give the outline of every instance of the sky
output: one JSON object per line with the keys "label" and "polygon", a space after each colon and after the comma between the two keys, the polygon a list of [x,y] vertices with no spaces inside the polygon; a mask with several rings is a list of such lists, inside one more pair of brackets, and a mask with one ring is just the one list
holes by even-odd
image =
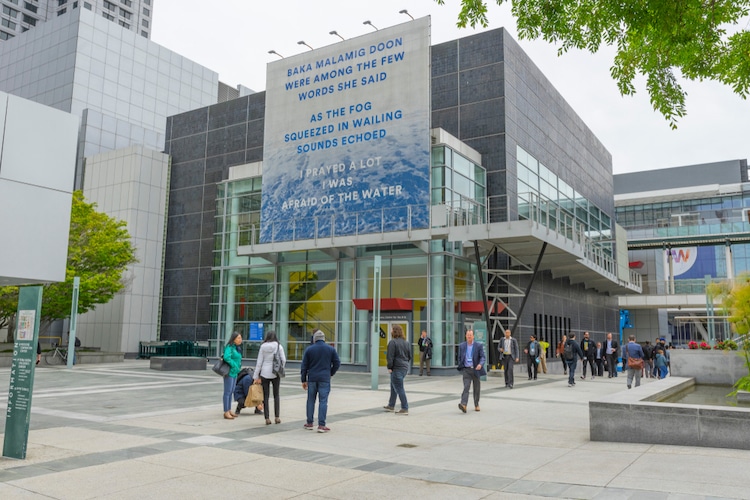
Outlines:
{"label": "sky", "polygon": [[[431,43],[436,44],[503,26],[518,40],[514,20],[507,5],[499,6],[489,0],[489,28],[456,28],[456,22],[460,7],[460,0],[446,0],[442,7],[433,0],[380,0],[373,2],[346,0],[210,0],[153,0],[152,40],[157,43],[217,72],[220,81],[236,87],[239,83],[257,91],[265,90],[266,64],[279,58],[267,51],[273,50],[286,57],[310,50],[297,42],[302,41],[316,49],[341,40],[328,32],[335,30],[346,39],[372,32],[375,28],[362,23],[367,19],[379,30],[408,21],[409,17],[399,11],[406,9],[414,18],[431,16]],[[651,107],[643,78],[637,78],[635,96],[621,96],[609,73],[614,51],[608,48],[596,54],[585,52],[570,52],[558,57],[556,46],[542,41],[518,41],[521,46],[612,155],[614,174],[729,160],[750,158],[750,102],[732,93],[731,89],[714,82],[680,82],[687,93],[687,116],[679,120],[677,130],[672,130],[666,120]]]}

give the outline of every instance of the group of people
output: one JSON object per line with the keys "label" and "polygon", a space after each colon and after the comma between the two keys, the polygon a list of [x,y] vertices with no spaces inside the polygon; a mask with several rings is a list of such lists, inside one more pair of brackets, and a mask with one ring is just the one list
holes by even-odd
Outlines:
{"label": "group of people", "polygon": [[[281,374],[286,363],[286,355],[274,331],[267,331],[259,350],[254,370],[241,367],[242,356],[239,348],[242,343],[241,333],[236,332],[232,334],[224,350],[223,359],[230,367],[229,373],[223,377],[224,387],[223,397],[224,419],[231,419],[238,417],[248,401],[252,384],[259,385],[263,388],[263,402],[255,405],[254,414],[264,414],[266,425],[270,425],[269,396],[273,395],[275,424],[280,424],[280,390]],[[325,342],[325,334],[318,329],[313,335],[311,345],[305,349],[300,370],[302,387],[308,393],[305,429],[313,430],[315,403],[318,402],[318,422],[317,431],[321,433],[331,431],[326,425],[328,395],[330,391],[330,380],[340,366],[340,360],[335,349]],[[235,412],[231,412],[232,397],[238,402]]]}

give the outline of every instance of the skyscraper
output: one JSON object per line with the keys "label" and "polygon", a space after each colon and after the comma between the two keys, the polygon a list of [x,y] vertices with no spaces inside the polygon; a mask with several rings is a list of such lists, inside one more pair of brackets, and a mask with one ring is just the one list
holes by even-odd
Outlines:
{"label": "skyscraper", "polygon": [[0,41],[7,40],[19,34],[34,28],[39,24],[63,15],[67,14],[76,9],[81,8],[89,10],[117,24],[146,38],[150,38],[152,18],[152,0],[90,0],[86,1],[72,0],[0,0],[2,11],[0,15]]}

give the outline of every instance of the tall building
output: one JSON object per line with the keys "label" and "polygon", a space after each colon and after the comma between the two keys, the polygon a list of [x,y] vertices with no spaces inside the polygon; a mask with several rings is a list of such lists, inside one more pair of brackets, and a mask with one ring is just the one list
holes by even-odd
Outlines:
{"label": "tall building", "polygon": [[146,38],[150,38],[152,18],[152,0],[0,0],[2,11],[0,15],[0,42],[32,29],[46,22],[71,13],[80,8],[88,10],[126,29]]}
{"label": "tall building", "polygon": [[[169,117],[166,133],[171,168],[161,339],[209,340],[219,347],[234,330],[244,334],[247,357],[253,357],[263,331],[275,329],[291,360],[299,360],[313,329],[321,329],[346,365],[365,370],[384,364],[384,352],[393,325],[399,324],[414,346],[421,330],[427,330],[434,342],[433,371],[455,369],[456,348],[468,328],[476,328],[479,338],[496,339],[509,327],[523,344],[531,334],[554,345],[565,334],[587,330],[598,340],[618,328],[617,294],[640,292],[639,277],[628,270],[625,232],[615,225],[611,155],[503,28],[431,46],[428,19],[420,19],[270,63],[266,91]],[[496,361],[497,350],[488,348],[490,362]]]}
{"label": "tall building", "polygon": [[706,284],[718,280],[730,280],[742,273],[750,272],[750,185],[747,160],[742,159],[615,175],[614,181],[617,222],[627,230],[630,267],[643,276],[643,295],[619,297],[620,308],[629,310],[633,331],[640,340],[651,340],[660,335],[673,344],[684,345],[690,340],[717,341],[733,336],[728,324],[706,294]]}

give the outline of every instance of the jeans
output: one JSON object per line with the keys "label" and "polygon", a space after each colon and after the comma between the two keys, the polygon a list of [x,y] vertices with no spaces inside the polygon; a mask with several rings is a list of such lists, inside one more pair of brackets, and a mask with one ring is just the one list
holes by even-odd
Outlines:
{"label": "jeans", "polygon": [[230,411],[231,406],[233,393],[235,386],[236,382],[236,378],[231,376],[223,377],[224,390],[223,395],[223,406],[224,412]]}
{"label": "jeans", "polygon": [[408,411],[408,404],[404,388],[404,378],[408,370],[404,369],[394,369],[390,375],[391,384],[390,385],[390,396],[388,406],[394,407],[395,405],[397,395],[401,404],[401,408]]}
{"label": "jeans", "polygon": [[316,395],[319,401],[318,418],[318,426],[325,426],[326,420],[328,402],[328,398],[330,391],[330,381],[328,382],[308,382],[308,392],[306,412],[307,412],[307,423],[312,425],[314,415]]}
{"label": "jeans", "polygon": [[569,385],[575,385],[575,372],[577,365],[577,358],[572,359],[574,360],[570,360],[566,361],[568,369],[569,383]]}
{"label": "jeans", "polygon": [[462,370],[463,378],[463,384],[464,386],[461,398],[461,404],[465,407],[468,403],[469,388],[473,383],[473,400],[475,406],[479,406],[480,393],[481,389],[481,385],[480,379],[475,370],[471,368],[465,368]]}
{"label": "jeans", "polygon": [[633,379],[635,376],[635,385],[636,387],[640,386],[642,371],[641,369],[634,369],[628,368],[627,379],[627,387],[631,389]]}
{"label": "jeans", "polygon": [[267,420],[269,417],[269,411],[268,404],[271,386],[273,386],[274,410],[274,414],[276,418],[280,418],[280,405],[279,396],[280,380],[278,376],[271,379],[268,379],[261,376],[261,380],[264,393],[264,416]]}

